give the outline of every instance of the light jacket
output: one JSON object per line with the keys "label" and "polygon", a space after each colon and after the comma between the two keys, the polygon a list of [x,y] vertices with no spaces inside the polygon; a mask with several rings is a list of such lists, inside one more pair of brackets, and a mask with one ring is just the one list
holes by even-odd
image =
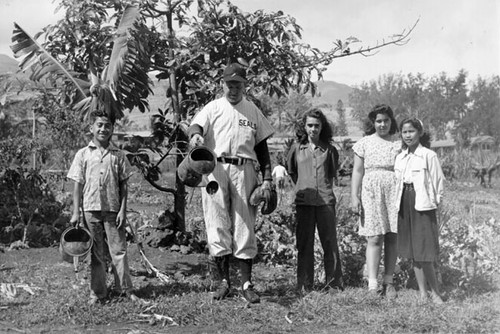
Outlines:
{"label": "light jacket", "polygon": [[[426,211],[436,209],[441,202],[444,191],[444,182],[445,178],[438,158],[435,152],[419,144],[414,153],[414,158],[411,164],[411,175],[413,184],[415,191],[415,210],[420,211]],[[397,201],[399,210],[403,189],[403,178],[409,153],[407,148],[397,156],[395,162],[395,171],[398,182],[397,193]]]}

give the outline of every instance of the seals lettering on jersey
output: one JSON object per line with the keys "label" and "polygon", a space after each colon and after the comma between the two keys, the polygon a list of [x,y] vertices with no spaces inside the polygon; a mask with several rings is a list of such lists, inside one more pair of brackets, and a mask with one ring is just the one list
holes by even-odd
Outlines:
{"label": "seals lettering on jersey", "polygon": [[255,130],[257,129],[257,124],[250,121],[246,119],[240,119],[239,122],[239,126],[242,127],[249,127]]}

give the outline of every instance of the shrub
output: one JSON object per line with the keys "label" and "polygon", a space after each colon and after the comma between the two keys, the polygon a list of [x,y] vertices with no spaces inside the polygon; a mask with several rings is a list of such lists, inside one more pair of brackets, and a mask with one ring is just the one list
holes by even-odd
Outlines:
{"label": "shrub", "polygon": [[4,169],[0,175],[0,196],[1,200],[0,211],[0,239],[2,243],[11,243],[17,240],[27,243],[31,246],[50,246],[58,237],[58,232],[52,224],[62,212],[62,205],[56,201],[54,196],[49,186],[43,177],[35,170],[29,170],[21,167]]}
{"label": "shrub", "polygon": [[[452,294],[470,293],[490,290],[494,284],[494,280],[499,271],[500,265],[500,248],[498,241],[500,234],[500,227],[494,218],[485,219],[478,214],[475,209],[477,199],[470,203],[470,197],[464,198],[455,194],[462,194],[455,184],[447,185],[447,189],[454,189],[445,198],[443,203],[438,212],[440,254],[439,261],[436,265],[439,279],[443,289]],[[400,284],[409,288],[416,287],[411,262],[404,260],[399,263],[401,271],[397,276]]]}
{"label": "shrub", "polygon": [[258,215],[256,225],[256,234],[258,246],[258,260],[262,261],[269,264],[296,264],[295,229],[295,207],[291,206],[285,209],[279,208],[268,216]]}
{"label": "shrub", "polygon": [[358,223],[357,216],[352,215],[349,209],[350,203],[350,199],[345,196],[340,195],[337,199],[336,211],[337,213],[337,237],[342,264],[344,280],[345,284],[349,286],[360,286],[364,283],[362,270],[365,262],[366,239],[358,234]]}

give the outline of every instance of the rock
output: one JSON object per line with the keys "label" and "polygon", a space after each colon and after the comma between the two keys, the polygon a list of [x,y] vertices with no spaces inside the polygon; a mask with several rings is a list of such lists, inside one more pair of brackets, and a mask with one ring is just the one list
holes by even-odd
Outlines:
{"label": "rock", "polygon": [[180,253],[185,255],[191,253],[192,249],[190,246],[181,245],[180,248]]}
{"label": "rock", "polygon": [[20,240],[18,240],[10,244],[9,251],[23,249],[29,249],[29,246],[25,243],[24,243]]}
{"label": "rock", "polygon": [[172,230],[167,230],[169,229],[165,230],[157,230],[151,231],[151,233],[145,238],[146,242],[147,245],[154,248],[161,247],[169,246],[172,243],[175,238],[175,232]]}
{"label": "rock", "polygon": [[190,244],[192,240],[192,233],[188,232],[180,232],[180,231],[176,233],[176,239],[175,243],[179,245],[186,245],[186,246]]}
{"label": "rock", "polygon": [[175,230],[176,228],[175,219],[175,215],[171,212],[167,210],[162,213],[154,220],[153,225],[154,227],[155,225],[158,230],[167,230],[165,229]]}
{"label": "rock", "polygon": [[179,280],[185,279],[184,278],[185,276],[183,272],[179,270],[177,271],[176,271],[174,275],[174,279]]}
{"label": "rock", "polygon": [[170,247],[170,251],[180,251],[180,246],[175,244]]}

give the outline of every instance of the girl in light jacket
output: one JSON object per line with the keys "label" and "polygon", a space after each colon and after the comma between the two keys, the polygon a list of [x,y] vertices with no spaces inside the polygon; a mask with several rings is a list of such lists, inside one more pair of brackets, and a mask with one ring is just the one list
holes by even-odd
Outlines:
{"label": "girl in light jacket", "polygon": [[443,190],[444,176],[439,161],[435,152],[429,149],[430,145],[430,136],[424,132],[422,122],[416,118],[407,118],[400,123],[403,151],[396,157],[395,166],[395,171],[398,181],[397,196],[399,205],[398,224],[398,253],[400,257],[412,260],[413,266],[422,301],[427,300],[427,285],[431,292],[431,300],[438,305],[443,303],[439,290],[434,264],[438,260],[439,250],[436,210],[441,201]]}

